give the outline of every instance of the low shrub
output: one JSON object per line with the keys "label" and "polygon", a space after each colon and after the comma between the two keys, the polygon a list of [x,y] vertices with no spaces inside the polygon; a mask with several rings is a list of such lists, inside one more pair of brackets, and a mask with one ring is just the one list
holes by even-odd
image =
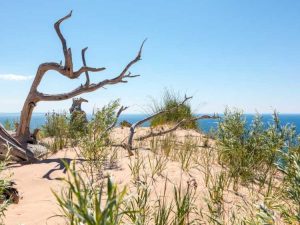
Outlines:
{"label": "low shrub", "polygon": [[13,130],[13,125],[10,120],[6,119],[8,120],[5,120],[4,124],[4,128],[9,131]]}
{"label": "low shrub", "polygon": [[87,131],[88,131],[87,127],[88,123],[87,117],[85,112],[81,111],[75,111],[71,114],[69,126],[69,130],[70,138],[75,139],[75,140],[85,135],[86,135]]}
{"label": "low shrub", "polygon": [[8,144],[4,147],[8,150],[6,155],[4,159],[0,161],[0,224],[3,224],[1,223],[5,216],[5,211],[6,211],[8,206],[11,202],[12,201],[17,201],[14,199],[10,199],[10,197],[11,196],[7,195],[7,191],[11,188],[12,184],[11,180],[10,179],[10,175],[7,175],[5,172],[7,165],[9,161],[9,154],[11,150],[10,146]]}
{"label": "low shrub", "polygon": [[219,123],[217,135],[217,142],[219,153],[219,160],[222,165],[228,167],[230,176],[234,178],[235,184],[239,181],[243,183],[251,182],[257,179],[263,185],[266,181],[267,175],[271,172],[277,169],[275,163],[281,158],[283,149],[293,145],[295,138],[295,130],[293,126],[281,126],[276,111],[274,114],[272,122],[267,124],[262,121],[262,117],[257,113],[250,126],[246,126],[246,119],[242,112],[236,110],[232,111],[226,109],[224,116]]}
{"label": "low shrub", "polygon": [[[151,120],[150,125],[154,127],[156,126],[177,123],[184,119],[193,119],[194,117],[192,113],[191,107],[187,102],[183,104],[181,104],[183,100],[183,98],[173,92],[166,90],[163,95],[162,102],[161,104],[157,103],[154,103],[153,111],[156,112],[167,110],[167,112],[158,116],[157,116]],[[197,121],[193,120],[192,120],[181,125],[182,128],[187,129],[198,129]]]}
{"label": "low shrub", "polygon": [[294,211],[289,210],[289,211],[284,214],[289,217],[288,218],[296,221],[300,224],[300,147],[296,147],[298,148],[289,149],[289,151],[285,153],[284,154],[284,165],[278,165],[280,170],[284,173],[283,187],[283,193],[286,198],[293,202],[296,207],[295,207]]}
{"label": "low shrub", "polygon": [[51,141],[50,148],[53,152],[55,152],[60,149],[64,148],[67,144],[69,136],[69,120],[66,113],[65,112],[61,113],[50,112],[46,114],[46,121],[41,130],[41,135],[44,137],[50,137],[54,140]]}
{"label": "low shrub", "polygon": [[88,131],[80,138],[79,142],[80,150],[80,154],[85,158],[86,162],[87,170],[90,171],[90,175],[93,179],[95,174],[95,179],[101,177],[101,171],[111,149],[109,144],[111,142],[109,134],[110,135],[112,125],[116,122],[117,118],[117,113],[116,111],[119,106],[119,100],[112,102],[106,106],[102,107],[102,108],[95,111],[90,122],[88,122],[86,130]]}

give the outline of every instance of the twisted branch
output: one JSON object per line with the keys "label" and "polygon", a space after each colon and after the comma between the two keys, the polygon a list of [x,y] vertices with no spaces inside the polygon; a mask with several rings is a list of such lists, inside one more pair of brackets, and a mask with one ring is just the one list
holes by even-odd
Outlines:
{"label": "twisted branch", "polygon": [[60,24],[64,21],[72,16],[72,11],[70,11],[70,13],[57,21],[54,25],[55,30],[62,44],[63,51],[65,60],[64,70],[67,71],[69,77],[72,77],[73,75],[73,66],[72,59],[71,48],[67,48],[67,44],[65,39],[61,32],[60,28]]}
{"label": "twisted branch", "polygon": [[[110,79],[107,79],[95,84],[94,83],[87,85],[81,85],[75,89],[67,93],[58,94],[50,95],[39,92],[36,94],[38,94],[38,98],[39,100],[48,101],[56,101],[65,100],[70,98],[75,97],[83,93],[88,93],[94,91],[107,85],[111,85],[119,83],[125,83],[128,81],[123,79],[128,78],[134,78],[140,75],[133,75],[129,72],[128,71],[130,68],[132,66],[140,60],[141,60],[141,55],[143,46],[145,41],[144,40],[139,50],[137,55],[133,60],[128,63],[120,74],[114,78]],[[88,67],[82,67],[81,69],[81,73],[90,71],[94,72],[98,69]],[[99,69],[102,70],[100,67]],[[76,74],[76,72],[73,73]]]}
{"label": "twisted branch", "polygon": [[116,118],[114,122],[115,123],[113,123],[106,129],[104,133],[106,133],[115,127],[119,118],[119,117],[123,111],[126,111],[124,110],[128,109],[128,107],[121,106],[117,113]]}
{"label": "twisted branch", "polygon": [[201,116],[189,119],[183,119],[171,128],[168,129],[163,131],[158,132],[154,132],[151,130],[152,131],[148,134],[143,136],[140,136],[134,139],[139,141],[144,140],[151,137],[161,136],[174,131],[176,130],[182,125],[190,122],[199,120],[204,119],[216,119],[220,117],[213,115],[215,116],[203,115]]}
{"label": "twisted branch", "polygon": [[130,128],[130,135],[129,135],[127,144],[124,143],[122,147],[128,150],[130,156],[134,155],[133,154],[132,152],[133,148],[133,143],[135,131],[135,129],[143,124],[148,121],[156,117],[157,116],[161,115],[165,113],[174,111],[174,110],[183,105],[189,100],[193,97],[189,97],[185,96],[183,101],[179,104],[171,109],[162,110],[148,117],[133,124],[132,125]]}
{"label": "twisted branch", "polygon": [[[99,72],[105,70],[105,67],[101,67],[97,68],[87,66],[85,57],[85,53],[88,48],[84,48],[81,53],[82,55],[83,66],[75,72],[73,68],[73,64],[71,48],[68,49],[67,42],[62,33],[60,27],[63,22],[72,16],[72,11],[67,15],[60,19],[54,24],[54,28],[61,42],[64,56],[64,66],[63,63],[49,62],[40,64],[37,71],[29,92],[22,109],[20,121],[20,126],[18,127],[17,134],[18,138],[22,143],[26,143],[30,133],[29,129],[31,117],[34,108],[39,101],[57,101],[69,99],[77,96],[81,94],[91,92],[103,87],[109,85],[120,83],[126,83],[128,78],[133,78],[140,75],[131,75],[129,69],[136,63],[141,60],[141,56],[143,47],[145,40],[143,42],[139,50],[137,56],[133,60],[128,63],[119,75],[111,79],[106,79],[100,82],[96,83],[91,83],[90,81],[89,72]],[[75,79],[79,77],[82,73],[85,73],[86,79],[86,83],[66,93],[56,94],[52,95],[43,93],[38,91],[38,87],[47,71],[55,71],[66,77],[70,79]]]}
{"label": "twisted branch", "polygon": [[[86,67],[85,53],[88,48],[87,46],[86,48],[82,49],[82,57],[83,65]],[[85,87],[86,85],[87,87],[90,83],[89,75],[88,71],[85,71],[86,79]]]}

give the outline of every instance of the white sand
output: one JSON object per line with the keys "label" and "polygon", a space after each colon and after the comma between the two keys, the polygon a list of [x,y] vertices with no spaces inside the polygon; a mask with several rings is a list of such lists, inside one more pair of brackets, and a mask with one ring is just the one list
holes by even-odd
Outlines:
{"label": "white sand", "polygon": [[[40,225],[47,224],[51,225],[60,224],[65,224],[65,221],[60,217],[53,217],[60,213],[54,196],[52,190],[56,192],[60,192],[63,186],[61,178],[65,177],[64,170],[60,161],[61,158],[66,158],[70,160],[76,158],[76,153],[72,149],[59,152],[45,160],[35,164],[25,165],[15,165],[9,169],[13,174],[13,179],[16,183],[21,196],[19,204],[14,204],[10,205],[6,213],[6,217],[4,221],[6,225]],[[197,186],[196,190],[199,197],[197,201],[197,208],[205,208],[205,202],[202,198],[208,195],[204,182],[205,178],[204,173],[199,170],[200,167],[192,169],[187,173],[181,170],[180,163],[169,160],[161,176],[156,176],[155,180],[151,188],[151,194],[154,198],[162,193],[167,176],[168,180],[167,195],[173,197],[173,185],[181,183],[187,187],[187,182],[191,181],[196,182]],[[136,160],[136,155],[128,159],[127,152],[123,150],[119,150],[118,159],[118,169],[106,170],[103,173],[112,175],[119,186],[128,186],[129,193],[134,189],[131,181],[132,177],[129,167],[130,160]],[[145,172],[150,173],[148,158],[152,159],[156,156],[151,152],[147,150],[139,150],[139,157],[143,158]],[[226,206],[226,210],[231,211],[233,205],[238,202],[242,202],[242,199],[230,192],[226,192],[225,200],[230,203]],[[183,139],[187,135],[193,136],[197,138],[203,138],[201,134],[191,131],[180,130],[176,132],[177,140]],[[115,139],[123,140],[129,130],[117,128],[113,133]],[[214,162],[212,162],[212,173],[216,174],[222,168]],[[141,128],[139,133],[145,133],[147,129]],[[247,194],[247,190],[240,189],[243,195]],[[143,143],[147,146],[150,143]]]}

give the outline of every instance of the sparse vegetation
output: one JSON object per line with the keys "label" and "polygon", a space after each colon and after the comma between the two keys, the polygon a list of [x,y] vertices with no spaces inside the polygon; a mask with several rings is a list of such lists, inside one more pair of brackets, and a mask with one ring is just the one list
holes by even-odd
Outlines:
{"label": "sparse vegetation", "polygon": [[75,140],[85,135],[87,132],[88,131],[87,126],[88,123],[85,112],[81,111],[75,111],[73,112],[72,112],[69,124],[69,135],[71,139]]}
{"label": "sparse vegetation", "polygon": [[[200,139],[187,136],[180,139],[173,133],[160,137],[154,137],[149,141],[151,152],[147,153],[137,152],[134,157],[130,158],[128,166],[131,174],[129,185],[130,193],[121,192],[123,201],[112,215],[122,214],[118,219],[118,224],[254,224],[274,224],[278,221],[296,225],[299,221],[299,186],[298,177],[300,169],[299,162],[299,149],[295,134],[292,126],[281,126],[276,112],[270,124],[263,124],[261,117],[257,115],[250,126],[246,126],[244,117],[241,112],[227,110],[220,122],[215,142],[205,136]],[[197,171],[203,173],[203,179],[205,194],[197,191],[198,185],[195,179],[191,179],[185,184],[182,179],[176,184],[164,175],[168,172],[166,166],[170,160],[177,163],[179,169],[184,176],[189,176]],[[98,118],[102,118],[102,123],[106,111],[113,117],[116,107],[113,103],[111,107],[107,107]],[[104,149],[96,151],[100,152],[107,148],[104,143],[113,142],[109,139],[98,144]],[[163,190],[158,190],[157,184],[162,181],[166,182]],[[167,186],[173,187],[173,195],[170,197],[170,190]],[[227,202],[230,195],[234,203]],[[106,123],[100,133],[113,119]],[[105,164],[104,157],[99,163]],[[281,178],[275,178],[279,173]],[[202,204],[199,209],[196,204]],[[85,182],[82,178],[80,182]],[[249,195],[249,199],[244,198]]]}
{"label": "sparse vegetation", "polygon": [[126,213],[121,207],[125,200],[126,188],[119,191],[117,185],[113,183],[109,177],[107,180],[106,189],[103,184],[94,188],[85,183],[84,179],[75,171],[75,165],[71,170],[66,164],[70,176],[65,181],[67,184],[67,190],[60,195],[54,193],[64,216],[65,216],[69,224],[79,225],[83,224],[94,225],[98,225],[102,224],[113,225],[120,224],[122,217]]}
{"label": "sparse vegetation", "polygon": [[290,208],[289,211],[285,210],[284,215],[288,215],[288,218],[295,223],[300,223],[300,151],[299,153],[300,148],[298,147],[294,149],[290,149],[289,153],[284,153],[285,160],[285,164],[283,165],[279,165],[279,167],[284,173],[285,174],[283,182],[283,195],[288,199],[293,202],[295,207],[293,207],[292,210]]}
{"label": "sparse vegetation", "polygon": [[100,109],[96,110],[92,117],[91,121],[87,125],[87,132],[82,135],[79,139],[80,154],[86,161],[85,165],[86,165],[90,175],[93,179],[95,175],[98,180],[101,177],[104,164],[108,159],[109,153],[113,152],[111,146],[109,145],[111,141],[109,135],[111,131],[110,126],[116,122],[116,110],[119,106],[119,102],[117,100]]}
{"label": "sparse vegetation", "polygon": [[43,125],[41,132],[43,137],[49,137],[51,138],[50,145],[50,149],[52,152],[56,152],[61,149],[67,146],[68,141],[69,137],[69,120],[66,113],[64,112],[62,113],[50,112],[46,114],[46,120],[45,125]]}
{"label": "sparse vegetation", "polygon": [[11,121],[7,119],[8,120],[5,120],[4,124],[4,128],[9,131],[13,130],[13,125]]}
{"label": "sparse vegetation", "polygon": [[194,117],[192,113],[191,106],[187,103],[181,104],[182,100],[182,97],[178,94],[169,90],[165,90],[161,103],[158,103],[154,102],[153,112],[157,112],[167,110],[167,112],[152,119],[150,124],[154,127],[161,125],[171,125],[179,122],[184,119],[192,120],[181,125],[182,128],[189,129],[198,129],[197,121],[191,119],[195,118]]}
{"label": "sparse vegetation", "polygon": [[[55,194],[63,215],[70,224],[164,224],[175,225],[198,224],[298,224],[300,220],[300,191],[299,187],[300,167],[300,149],[294,127],[290,125],[282,126],[277,113],[273,114],[273,120],[268,123],[264,123],[260,115],[256,115],[250,126],[245,122],[245,117],[240,111],[228,109],[220,120],[218,129],[213,138],[202,135],[195,131],[180,136],[178,133],[187,131],[173,131],[164,135],[151,137],[147,140],[136,140],[136,146],[140,146],[143,150],[137,149],[133,157],[129,157],[127,164],[130,176],[123,178],[125,185],[120,189],[104,171],[117,169],[122,153],[122,145],[117,143],[112,134],[117,118],[118,101],[114,101],[103,108],[96,110],[85,126],[85,132],[79,132],[74,136],[70,135],[73,129],[66,114],[51,113],[47,115],[47,122],[43,129],[43,135],[52,138],[58,145],[57,150],[77,141],[76,152],[85,160],[78,164],[78,169],[70,168],[66,165],[69,175],[66,181],[66,187],[61,194]],[[152,127],[151,132],[157,128]]]}
{"label": "sparse vegetation", "polygon": [[276,111],[274,114],[272,123],[267,124],[263,123],[260,115],[256,115],[249,127],[246,124],[245,116],[239,111],[231,111],[227,109],[219,124],[218,137],[219,162],[228,168],[230,176],[234,179],[234,183],[238,184],[239,182],[246,183],[257,181],[264,185],[269,174],[277,170],[276,163],[282,156],[284,149],[292,147],[295,142],[295,136],[294,127],[290,126],[281,126]]}
{"label": "sparse vegetation", "polygon": [[132,124],[125,120],[124,119],[121,123],[120,121],[120,125],[122,128],[127,127],[131,127]]}
{"label": "sparse vegetation", "polygon": [[12,184],[10,174],[8,174],[6,173],[7,165],[9,162],[9,153],[11,149],[11,147],[7,144],[8,145],[4,146],[7,150],[7,155],[6,153],[5,158],[0,161],[0,223],[1,225],[3,221],[2,221],[5,216],[5,213],[9,204],[14,200],[10,198],[13,197],[9,195],[8,190],[11,188]]}
{"label": "sparse vegetation", "polygon": [[[218,5],[210,1],[158,1],[154,2],[96,1],[57,2],[3,1],[1,5],[1,48],[3,55],[0,68],[1,92],[0,157],[0,224],[58,224],[81,225],[212,225],[300,225],[300,128],[285,122],[292,121],[300,123],[299,115],[285,115],[281,118],[275,110],[271,117],[263,114],[249,115],[238,109],[226,108],[224,114],[197,114],[198,110],[202,112],[213,109],[218,111],[223,109],[223,104],[240,105],[246,110],[258,108],[265,110],[270,105],[286,112],[294,112],[299,108],[287,103],[300,94],[287,92],[296,86],[299,79],[296,74],[299,64],[299,43],[300,1],[294,1],[218,1]],[[106,92],[106,96],[92,96],[98,91],[124,84],[141,75],[136,67],[141,61],[146,38],[131,56],[123,53],[143,34],[151,38],[147,51],[150,61],[140,64],[148,76],[143,82],[148,86],[131,83],[130,90],[119,90],[129,107],[116,100],[93,110],[92,114],[87,114],[80,105],[90,101],[88,108],[95,104],[101,104],[112,93]],[[154,94],[161,85],[180,87],[195,95],[202,95],[204,99],[195,99],[168,89],[150,105],[147,115],[128,116],[120,123],[121,114],[130,107],[128,111],[133,112],[146,105],[141,99],[146,93]],[[74,14],[72,10],[55,21],[53,31],[58,42],[41,25],[49,22],[49,15],[59,13],[71,5],[79,11],[78,26],[69,23]],[[49,111],[50,103],[72,100],[69,110],[59,112],[51,111],[43,117],[34,115],[37,109]],[[50,56],[33,71],[29,62],[36,62],[41,54],[33,54],[34,48],[40,49],[43,54],[49,52]],[[3,120],[3,115],[8,118],[17,117],[13,114],[7,116],[7,111],[19,109],[18,121]],[[103,57],[97,57],[93,51],[88,58],[87,49],[96,45],[96,51],[105,53]],[[91,75],[103,71],[108,71],[108,77]],[[114,67],[108,70],[104,65],[96,65],[97,60]],[[58,43],[62,51],[57,55],[53,50]],[[79,43],[81,37],[89,37],[84,46]],[[200,120],[208,120],[207,126],[199,127]],[[115,56],[114,62],[126,63],[120,67],[112,62],[111,56]],[[101,46],[101,40],[109,40],[107,46]],[[119,41],[114,50],[111,46],[114,40]],[[18,104],[26,91],[23,105]],[[123,40],[127,42],[123,49],[119,42]],[[71,29],[72,38],[64,28]],[[42,47],[43,39],[49,43]],[[17,31],[26,31],[22,34],[16,35]],[[279,77],[285,71],[286,77]]]}

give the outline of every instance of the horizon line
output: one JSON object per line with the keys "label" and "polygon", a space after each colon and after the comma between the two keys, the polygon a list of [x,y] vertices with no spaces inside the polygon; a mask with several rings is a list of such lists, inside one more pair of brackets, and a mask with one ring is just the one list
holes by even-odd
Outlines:
{"label": "horizon line", "polygon": [[[274,113],[272,112],[243,112],[243,114],[248,115],[246,114],[251,114],[251,115],[255,114],[266,115],[271,115]],[[225,113],[223,112],[205,112],[197,112],[192,114],[218,114],[222,115]],[[291,115],[300,115],[300,112],[277,112],[280,116],[280,114]],[[150,115],[147,113],[123,113],[120,115]],[[0,114],[21,114],[21,112],[0,112]],[[53,112],[54,111],[50,111],[46,112],[33,112],[33,114],[45,114]],[[92,114],[92,112],[86,112],[87,115]],[[69,113],[67,112],[67,114],[71,114]],[[56,112],[55,110],[54,112]]]}

